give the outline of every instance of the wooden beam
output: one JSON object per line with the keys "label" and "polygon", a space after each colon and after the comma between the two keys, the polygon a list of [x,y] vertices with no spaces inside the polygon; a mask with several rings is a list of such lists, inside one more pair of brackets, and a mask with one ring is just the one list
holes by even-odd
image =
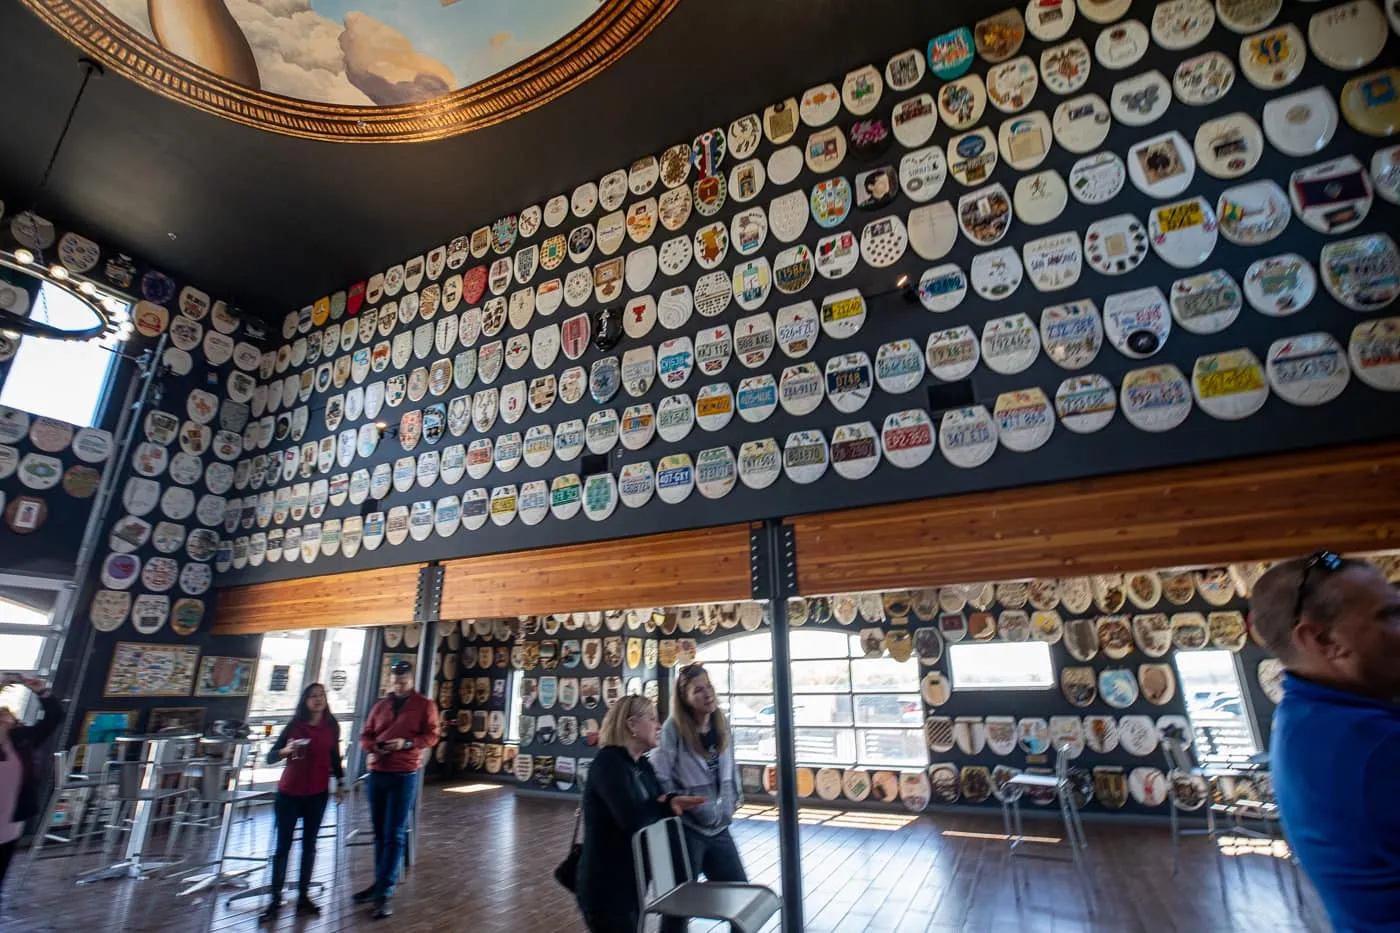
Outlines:
{"label": "wooden beam", "polygon": [[748,524],[706,529],[445,561],[441,616],[446,619],[479,618],[745,600],[752,598]]}
{"label": "wooden beam", "polygon": [[1391,442],[1247,459],[811,515],[786,520],[795,532],[800,592],[811,595],[1036,577],[1052,577],[1283,558],[1325,547],[1356,552],[1400,548],[1400,443]]}
{"label": "wooden beam", "polygon": [[213,634],[257,634],[276,631],[409,623],[413,621],[421,563],[407,565],[228,588],[219,590]]}

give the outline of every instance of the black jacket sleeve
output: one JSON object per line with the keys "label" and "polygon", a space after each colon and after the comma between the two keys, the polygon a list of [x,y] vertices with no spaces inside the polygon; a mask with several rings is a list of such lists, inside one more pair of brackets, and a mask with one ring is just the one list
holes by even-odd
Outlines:
{"label": "black jacket sleeve", "polygon": [[338,786],[343,783],[345,774],[340,744],[341,733],[339,720],[332,720],[333,743],[330,753],[330,764],[332,775],[336,780]]}
{"label": "black jacket sleeve", "polygon": [[268,765],[275,765],[281,763],[280,753],[286,746],[291,739],[291,730],[297,720],[293,719],[288,721],[268,752],[267,761]]}
{"label": "black jacket sleeve", "polygon": [[658,801],[661,792],[653,772],[647,764],[634,765],[626,760],[625,755],[599,755],[590,769],[587,784],[607,808],[608,813],[628,837],[656,821],[671,815],[670,807]]}
{"label": "black jacket sleeve", "polygon": [[38,748],[57,731],[63,719],[64,711],[62,699],[52,693],[39,696],[41,707],[41,716],[33,725],[17,726],[11,730],[11,742],[18,748],[22,746],[32,749]]}

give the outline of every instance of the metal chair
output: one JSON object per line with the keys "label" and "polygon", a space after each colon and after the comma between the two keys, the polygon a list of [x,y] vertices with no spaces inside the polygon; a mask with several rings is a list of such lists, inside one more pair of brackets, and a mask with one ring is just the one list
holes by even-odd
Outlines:
{"label": "metal chair", "polygon": [[[232,827],[239,807],[269,800],[273,797],[273,790],[238,790],[240,775],[256,764],[251,753],[251,740],[232,740],[226,755],[223,749],[215,759],[203,762],[197,770],[199,791],[205,808],[217,814],[218,837],[214,847],[214,858],[185,873],[184,882],[188,886],[178,892],[178,896],[187,896],[201,891],[226,885],[247,885],[246,876],[260,869],[267,859],[262,857],[229,855],[228,851]],[[215,818],[211,812],[196,820],[187,820],[187,824],[211,829]],[[250,862],[253,866],[232,870],[226,869],[226,862]]]}
{"label": "metal chair", "polygon": [[[1056,757],[1054,774],[1048,775],[1021,773],[1007,780],[1002,798],[1003,821],[1009,844],[1007,854],[1009,858],[1025,857],[1064,861],[1050,854],[1022,851],[1022,847],[1034,844],[1051,845],[1056,843],[1037,843],[1025,837],[1020,810],[1020,799],[1024,791],[1034,788],[1052,790],[1059,806],[1066,839],[1088,911],[1093,914],[1095,908],[1092,889],[1084,858],[1087,844],[1068,771],[1070,744],[1062,742],[1055,746]],[[1020,888],[1013,877],[1013,885],[1018,901],[1020,897]]]}
{"label": "metal chair", "polygon": [[672,817],[654,823],[635,833],[632,842],[639,902],[642,906],[637,933],[645,933],[647,916],[728,921],[736,933],[755,933],[783,906],[780,897],[766,886],[755,884],[698,882],[694,881],[680,819]]}
{"label": "metal chair", "polygon": [[[22,889],[31,870],[50,844],[64,845],[63,851],[46,857],[51,859],[69,857],[82,850],[85,842],[105,833],[101,817],[102,766],[108,759],[110,747],[106,742],[75,746],[53,754],[54,779],[23,868],[16,884],[16,890]],[[66,802],[70,808],[66,834],[59,831],[54,822],[60,807]]]}
{"label": "metal chair", "polygon": [[[104,825],[103,867],[79,875],[79,883],[127,877],[143,878],[150,873],[179,864],[171,857],[180,834],[180,816],[185,810],[190,792],[181,778],[186,765],[185,752],[191,736],[118,737],[118,747],[137,750],[138,757],[130,760],[123,758],[105,763],[102,782],[112,796],[105,802],[111,813]],[[151,830],[162,822],[168,825],[164,861],[147,862],[144,853]],[[112,862],[112,852],[119,836],[127,837],[122,860]]]}
{"label": "metal chair", "polygon": [[1207,836],[1213,838],[1220,834],[1215,821],[1215,806],[1207,800],[1206,817],[1206,827],[1202,829],[1187,829],[1181,827],[1180,810],[1174,777],[1178,773],[1202,777],[1210,782],[1210,772],[1195,765],[1188,751],[1184,738],[1171,734],[1162,734],[1161,745],[1166,765],[1167,789],[1172,840],[1172,875],[1177,875],[1179,868],[1179,838],[1190,836]]}

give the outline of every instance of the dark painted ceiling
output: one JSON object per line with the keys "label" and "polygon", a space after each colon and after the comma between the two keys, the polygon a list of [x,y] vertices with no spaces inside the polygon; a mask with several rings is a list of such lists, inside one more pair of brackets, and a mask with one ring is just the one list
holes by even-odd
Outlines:
{"label": "dark painted ceiling", "polygon": [[[333,144],[290,138],[237,125],[156,95],[112,73],[90,85],[38,211],[65,226],[164,266],[173,273],[270,320],[388,265],[602,174],[779,99],[870,62],[882,68],[889,55],[1005,6],[1003,2],[919,3],[903,0],[684,0],[649,38],[605,73],[548,105],[497,126],[440,142],[386,145]],[[13,0],[0,0],[0,192],[13,210],[28,204],[79,83],[78,51]]]}

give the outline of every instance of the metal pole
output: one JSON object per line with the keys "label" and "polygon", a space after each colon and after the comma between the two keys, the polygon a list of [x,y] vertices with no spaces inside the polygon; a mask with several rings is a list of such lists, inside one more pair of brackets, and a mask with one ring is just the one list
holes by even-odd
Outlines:
{"label": "metal pole", "polygon": [[762,545],[767,552],[765,589],[770,602],[776,741],[780,855],[783,909],[782,926],[784,933],[801,933],[803,926],[803,903],[800,837],[796,787],[795,739],[789,632],[785,601],[790,590],[785,569],[793,561],[781,522],[770,521],[765,524]]}
{"label": "metal pole", "polygon": [[[70,598],[67,602],[61,627],[63,641],[59,647],[57,656],[61,659],[82,592],[98,549],[98,542],[104,531],[115,485],[126,467],[132,441],[146,406],[150,402],[157,375],[163,367],[162,358],[169,338],[167,333],[162,333],[155,347],[139,360],[140,378],[131,381],[113,437],[118,440],[104,468],[76,562]],[[93,651],[97,631],[90,624],[87,629],[76,676],[69,692],[75,702],[80,698],[86,673]],[[76,703],[69,704],[59,747],[67,747],[74,741],[73,731],[78,721]]]}
{"label": "metal pole", "polygon": [[[421,626],[416,672],[419,692],[429,696],[429,702],[436,704],[433,688],[432,660],[437,649],[435,628],[441,604],[441,585],[443,570],[439,564],[433,562],[420,569],[419,590],[415,608],[415,624]],[[411,830],[404,854],[405,867],[411,867],[415,860],[418,841],[419,819],[427,765],[435,750],[425,750],[416,778],[417,790],[411,815]]]}

